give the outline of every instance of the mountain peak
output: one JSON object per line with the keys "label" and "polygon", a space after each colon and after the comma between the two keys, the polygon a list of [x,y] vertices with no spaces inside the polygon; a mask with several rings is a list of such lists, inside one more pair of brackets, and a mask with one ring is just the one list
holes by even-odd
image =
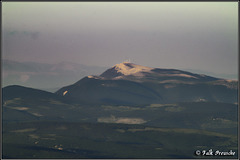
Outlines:
{"label": "mountain peak", "polygon": [[189,72],[184,71],[175,69],[171,69],[155,68],[143,66],[128,62],[122,62],[124,63],[117,64],[112,67],[104,72],[98,78],[105,79],[117,80],[121,79],[135,81],[141,81],[148,80],[162,82],[175,80],[180,81],[185,81],[183,82],[190,81],[208,81],[219,80],[219,78],[217,78],[209,76],[196,74]]}
{"label": "mountain peak", "polygon": [[124,62],[123,63],[117,64],[113,67],[117,72],[117,73],[121,73],[123,75],[128,75],[141,76],[141,73],[144,72],[151,72],[152,68],[153,69],[155,68],[147,67],[144,66],[133,64],[134,63]]}
{"label": "mountain peak", "polygon": [[155,68],[147,67],[143,66],[134,64],[129,62],[122,62],[124,63],[117,64],[100,75],[101,77],[106,78],[111,78],[118,79],[123,77],[130,76],[140,77],[144,76],[144,73],[151,73],[151,70]]}

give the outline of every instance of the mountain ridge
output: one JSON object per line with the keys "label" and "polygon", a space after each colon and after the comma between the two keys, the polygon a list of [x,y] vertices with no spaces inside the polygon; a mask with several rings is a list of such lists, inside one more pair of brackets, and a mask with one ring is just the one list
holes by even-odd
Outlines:
{"label": "mountain ridge", "polygon": [[175,69],[166,69],[146,67],[127,62],[124,62],[116,65],[108,69],[99,76],[87,76],[73,84],[62,88],[54,93],[71,98],[74,101],[85,101],[86,103],[107,104],[143,104],[160,103],[197,101],[199,100],[234,103],[237,102],[237,82],[226,80],[205,75],[188,72]]}
{"label": "mountain ridge", "polygon": [[188,81],[206,81],[223,80],[223,79],[205,75],[203,74],[197,74],[189,72],[176,69],[175,69],[153,68],[139,65],[132,63],[126,62],[122,62],[124,63],[117,64],[114,66],[108,69],[99,76],[88,76],[88,78],[98,78],[115,80],[120,79],[125,79],[130,80],[134,78],[137,79],[152,79],[163,80],[167,78],[183,80]]}

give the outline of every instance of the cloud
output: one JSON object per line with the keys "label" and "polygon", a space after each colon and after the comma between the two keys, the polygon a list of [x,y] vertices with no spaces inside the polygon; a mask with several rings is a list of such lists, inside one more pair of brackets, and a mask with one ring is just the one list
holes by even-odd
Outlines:
{"label": "cloud", "polygon": [[22,36],[29,37],[33,39],[37,39],[39,37],[40,33],[38,32],[23,31],[19,31],[15,30],[16,31],[8,31],[7,34],[9,36]]}

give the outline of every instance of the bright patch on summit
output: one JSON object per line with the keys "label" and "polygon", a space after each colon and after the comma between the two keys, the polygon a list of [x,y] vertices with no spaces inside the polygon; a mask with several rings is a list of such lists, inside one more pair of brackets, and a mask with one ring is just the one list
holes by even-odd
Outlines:
{"label": "bright patch on summit", "polygon": [[[130,63],[125,62],[123,63],[122,63],[115,65],[116,70],[124,75],[138,75],[138,73],[145,72],[150,72],[153,68],[142,66]],[[139,75],[140,77],[140,74]]]}

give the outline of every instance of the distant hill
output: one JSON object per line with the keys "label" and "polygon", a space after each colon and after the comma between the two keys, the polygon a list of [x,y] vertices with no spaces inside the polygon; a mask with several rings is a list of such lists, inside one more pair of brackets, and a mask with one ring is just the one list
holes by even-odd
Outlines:
{"label": "distant hill", "polygon": [[20,85],[35,88],[47,90],[51,91],[55,91],[65,85],[67,85],[75,82],[87,75],[91,74],[96,75],[94,74],[99,74],[105,70],[105,67],[93,66],[88,66],[76,63],[68,62],[63,62],[55,64],[51,64],[31,62],[20,62],[4,59],[6,60],[2,60],[2,83],[3,87],[10,85]]}

